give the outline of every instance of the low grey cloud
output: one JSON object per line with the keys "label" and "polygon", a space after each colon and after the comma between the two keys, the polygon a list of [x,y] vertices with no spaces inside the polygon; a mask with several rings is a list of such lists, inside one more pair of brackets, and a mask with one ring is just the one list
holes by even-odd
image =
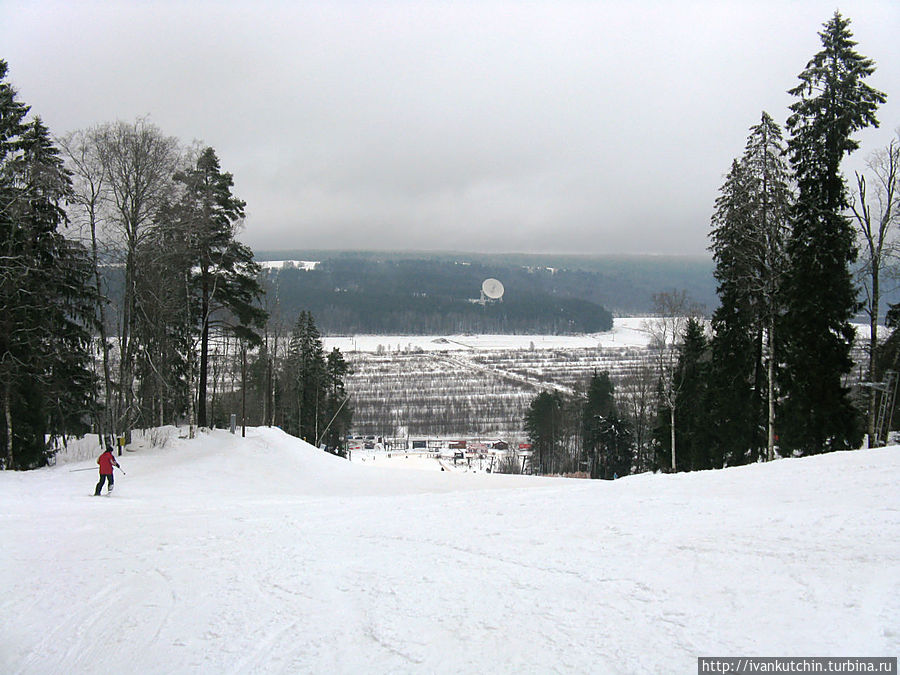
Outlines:
{"label": "low grey cloud", "polygon": [[[634,2],[165,2],[152,0],[138,3],[11,2],[3,5],[0,44],[18,93],[58,134],[104,122],[148,115],[165,133],[213,145],[249,208],[243,239],[255,248],[358,248],[595,253],[704,253],[712,205],[725,174],[763,108],[783,124],[796,76],[819,47],[818,32],[836,8],[825,1],[768,2],[638,0]],[[895,1],[842,3],[862,52],[879,65],[870,83],[890,94],[879,115],[883,128],[860,133],[863,147],[845,168],[861,168],[866,154],[886,144],[900,124],[900,47],[900,6]]]}

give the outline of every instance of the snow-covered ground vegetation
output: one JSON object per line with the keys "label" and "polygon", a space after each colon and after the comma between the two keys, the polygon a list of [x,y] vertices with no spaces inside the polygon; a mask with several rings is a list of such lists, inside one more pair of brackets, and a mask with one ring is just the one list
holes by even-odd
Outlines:
{"label": "snow-covered ground vegetation", "polygon": [[275,429],[253,428],[243,437],[218,430],[191,440],[167,431],[165,444],[153,446],[149,436],[124,453],[112,496],[91,497],[97,473],[92,459],[77,459],[36,471],[0,473],[0,578],[3,584],[0,671],[6,673],[442,673],[537,672],[654,673],[694,672],[698,655],[896,655],[900,650],[900,496],[900,447],[837,453],[723,470],[671,475],[647,474],[609,481],[403,470],[350,462],[325,454]]}

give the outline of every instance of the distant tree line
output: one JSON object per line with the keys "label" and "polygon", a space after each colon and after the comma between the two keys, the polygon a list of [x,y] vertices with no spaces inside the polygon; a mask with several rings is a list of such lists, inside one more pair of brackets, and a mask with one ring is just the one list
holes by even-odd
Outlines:
{"label": "distant tree line", "polygon": [[500,302],[489,302],[483,305],[470,302],[479,299],[482,280],[497,273],[497,268],[439,260],[374,260],[367,258],[336,257],[322,261],[314,270],[285,269],[270,271],[268,281],[283,311],[289,315],[304,309],[312,312],[326,334],[374,333],[379,334],[527,333],[560,334],[604,331],[612,328],[612,317],[609,311],[591,301],[580,298],[574,289],[584,273],[507,268],[503,277],[506,293]]}
{"label": "distant tree line", "polygon": [[295,260],[318,261],[342,273],[349,268],[351,276],[362,265],[373,272],[365,281],[381,284],[378,278],[396,276],[396,269],[406,269],[409,264],[420,270],[415,274],[426,279],[433,274],[438,275],[442,282],[448,279],[447,269],[456,278],[452,296],[459,298],[477,298],[482,279],[489,277],[500,279],[509,292],[538,292],[557,297],[585,300],[601,306],[617,315],[647,315],[653,311],[653,296],[660,288],[673,287],[684,288],[695,300],[712,307],[716,298],[712,259],[706,256],[650,255],[569,255],[542,253],[525,254],[461,252],[326,250],[311,250],[256,251],[259,260]]}
{"label": "distant tree line", "polygon": [[[858,174],[853,195],[839,169],[843,157],[859,148],[853,133],[878,123],[874,113],[887,97],[863,82],[876,69],[872,60],[857,54],[848,20],[836,12],[820,33],[822,48],[801,71],[788,118],[786,142],[781,128],[765,111],[750,132],[743,155],[733,161],[715,205],[710,236],[720,303],[707,327],[700,310],[683,291],[657,294],[657,319],[653,322],[651,347],[657,380],[652,427],[653,466],[672,471],[708,469],[776,458],[858,448],[867,429],[873,443],[885,441],[875,435],[876,396],[874,389],[853,390],[849,384],[855,331],[850,321],[861,309],[870,317],[872,335],[868,355],[868,376],[872,385],[900,363],[900,341],[895,334],[879,347],[876,321],[881,313],[881,273],[891,263],[898,221],[898,141],[872,157],[869,176]],[[628,422],[621,424],[611,406],[595,407],[590,396],[576,403],[597,422],[592,436],[585,425],[581,435],[583,457],[591,458],[592,476],[604,474],[603,461],[593,460],[595,453],[609,464],[640,468],[636,453],[629,458]],[[525,421],[535,449],[536,465],[541,472],[556,472],[561,423],[567,402],[545,392],[535,399]],[[900,306],[890,306],[888,325],[897,325]]]}

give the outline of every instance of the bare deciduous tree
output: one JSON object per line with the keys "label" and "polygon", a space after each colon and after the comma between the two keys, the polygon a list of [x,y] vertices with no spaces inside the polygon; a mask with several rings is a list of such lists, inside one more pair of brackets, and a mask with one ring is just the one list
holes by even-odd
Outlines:
{"label": "bare deciduous tree", "polygon": [[119,384],[116,408],[120,413],[119,427],[128,434],[134,419],[134,369],[136,350],[134,335],[138,317],[136,301],[138,250],[150,232],[152,224],[170,196],[173,188],[173,177],[178,167],[179,149],[177,139],[163,135],[159,129],[143,118],[133,123],[119,122],[98,127],[92,135],[104,173],[109,192],[111,226],[116,234],[124,262],[124,287],[122,295],[122,310],[119,319]]}
{"label": "bare deciduous tree", "polygon": [[652,463],[649,456],[648,450],[652,409],[656,380],[653,364],[649,358],[641,356],[634,370],[621,380],[618,388],[616,397],[631,419],[633,425],[635,450],[635,473],[651,470]]}
{"label": "bare deciduous tree", "polygon": [[104,388],[104,414],[99,425],[101,436],[114,432],[114,421],[116,417],[115,402],[112,396],[113,387],[110,360],[106,310],[106,296],[101,269],[103,210],[106,200],[105,194],[106,186],[105,174],[94,138],[94,130],[80,130],[67,135],[58,142],[66,158],[73,181],[73,192],[70,199],[75,208],[69,210],[72,220],[87,230],[86,235],[89,241],[94,274],[94,283],[98,300],[98,319],[101,345]]}
{"label": "bare deciduous tree", "polygon": [[650,349],[654,359],[660,384],[660,393],[663,405],[669,410],[670,420],[671,468],[676,471],[676,441],[675,437],[676,411],[676,402],[682,383],[677,380],[677,368],[681,341],[690,318],[700,319],[703,315],[703,307],[691,301],[685,289],[654,294],[653,299],[656,318],[647,321],[646,328],[651,337]]}
{"label": "bare deciduous tree", "polygon": [[[897,240],[893,226],[900,222],[900,136],[882,150],[874,153],[867,163],[873,179],[871,185],[864,174],[856,173],[856,189],[850,206],[858,226],[857,234],[862,244],[862,280],[866,295],[864,308],[869,318],[870,328],[870,338],[868,352],[868,379],[871,384],[876,378],[876,360],[878,341],[878,324],[881,296],[881,275],[889,259],[895,255]],[[868,432],[870,441],[875,440],[875,403],[876,391],[873,387],[870,391],[868,417]]]}

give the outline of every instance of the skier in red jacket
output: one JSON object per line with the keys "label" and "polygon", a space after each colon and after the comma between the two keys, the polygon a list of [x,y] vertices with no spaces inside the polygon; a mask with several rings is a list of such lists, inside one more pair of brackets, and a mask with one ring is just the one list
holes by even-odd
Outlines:
{"label": "skier in red jacket", "polygon": [[100,480],[97,485],[95,491],[95,496],[100,496],[104,482],[108,482],[108,493],[112,492],[114,483],[113,466],[120,467],[114,456],[111,446],[107,445],[105,452],[101,454],[97,461],[100,468]]}

